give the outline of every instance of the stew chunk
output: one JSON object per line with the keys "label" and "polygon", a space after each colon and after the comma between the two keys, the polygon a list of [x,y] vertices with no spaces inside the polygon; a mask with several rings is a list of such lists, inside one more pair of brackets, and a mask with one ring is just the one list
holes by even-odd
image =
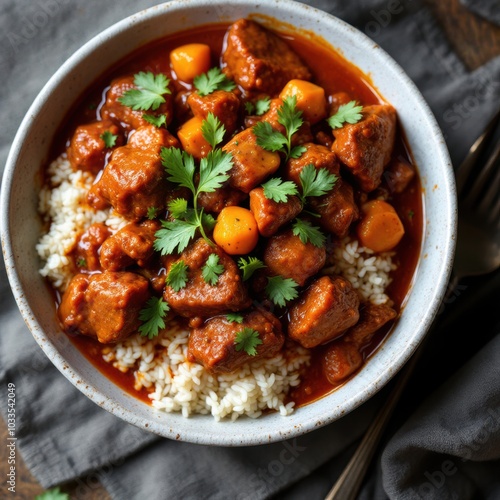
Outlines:
{"label": "stew chunk", "polygon": [[[193,329],[190,334],[188,346],[188,359],[199,363],[212,372],[231,372],[250,361],[266,357],[272,357],[280,351],[284,342],[284,336],[281,329],[281,323],[273,314],[263,309],[259,308],[243,315],[243,323],[229,322],[224,315],[214,317],[204,323],[201,327]],[[248,355],[244,349],[237,350],[236,336],[246,327],[257,332],[262,344],[255,346],[257,352],[255,356]]]}
{"label": "stew chunk", "polygon": [[161,163],[160,156],[147,150],[123,146],[114,151],[107,166],[98,182],[91,187],[88,197],[89,204],[97,208],[104,208],[108,202],[120,215],[130,220],[136,220],[146,217],[149,207],[164,209],[168,186],[164,179],[164,169]]}
{"label": "stew chunk", "polygon": [[73,278],[64,294],[58,311],[59,317],[66,331],[75,332],[96,338],[100,343],[113,343],[124,339],[138,330],[141,323],[139,319],[139,313],[150,296],[148,280],[137,274],[130,272],[105,272],[89,275],[78,274]]}
{"label": "stew chunk", "polygon": [[315,281],[300,297],[297,303],[290,308],[290,320],[288,330],[289,336],[298,342],[304,347],[311,348],[329,341],[339,336],[359,320],[359,296],[348,280],[339,276],[323,276]]}
{"label": "stew chunk", "polygon": [[326,377],[331,384],[335,385],[344,381],[352,374],[361,367],[363,361],[362,348],[368,344],[377,330],[378,330],[385,324],[396,317],[396,311],[386,304],[375,305],[370,302],[366,302],[360,308],[360,317],[358,323],[348,330],[342,338],[328,346],[323,355],[322,362],[322,368]]}
{"label": "stew chunk", "polygon": [[[167,272],[167,285],[164,292],[165,299],[174,311],[185,317],[209,317],[227,311],[237,311],[249,307],[251,302],[248,292],[242,281],[236,263],[219,247],[213,247],[200,238],[184,251],[176,262],[172,263]],[[203,276],[203,268],[211,254],[218,255],[219,263],[224,267],[224,271],[218,276],[218,280],[214,286],[206,282]],[[187,274],[188,280],[185,286],[176,291],[173,287],[168,285],[168,277],[173,264],[181,262],[188,267]]]}
{"label": "stew chunk", "polygon": [[335,138],[332,148],[343,164],[347,166],[363,191],[368,192],[372,191],[379,186],[384,168],[389,163],[393,149],[396,129],[396,111],[390,104],[365,106],[363,110],[363,119],[355,124],[347,124],[340,128],[333,131]]}
{"label": "stew chunk", "polygon": [[230,28],[227,35],[227,45],[222,55],[225,73],[246,90],[262,92],[273,96],[278,94],[289,80],[295,79],[310,80],[312,76],[310,70],[293,50],[288,46],[284,40],[255,22],[247,19],[241,19],[234,23]]}

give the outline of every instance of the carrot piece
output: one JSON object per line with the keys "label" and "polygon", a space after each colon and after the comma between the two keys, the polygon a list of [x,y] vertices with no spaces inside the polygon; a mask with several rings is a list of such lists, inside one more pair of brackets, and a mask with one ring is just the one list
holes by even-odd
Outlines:
{"label": "carrot piece", "polygon": [[250,253],[254,249],[258,242],[259,234],[256,221],[251,211],[245,208],[237,206],[229,206],[222,209],[217,218],[213,233],[214,241],[227,253],[231,255],[238,255]]}
{"label": "carrot piece", "polygon": [[210,145],[203,136],[202,131],[202,126],[203,118],[195,116],[182,124],[177,131],[178,138],[184,150],[195,158],[200,159],[207,156],[207,155],[212,149]]}
{"label": "carrot piece", "polygon": [[327,104],[323,88],[305,80],[293,79],[286,84],[282,90],[279,96],[282,100],[287,97],[295,95],[297,100],[296,108],[303,112],[303,118],[311,124],[316,123],[327,116]]}
{"label": "carrot piece", "polygon": [[405,231],[402,223],[394,208],[387,202],[380,200],[372,200],[362,205],[361,209],[362,213],[362,217],[357,227],[357,232],[359,240],[362,246],[366,247],[376,252],[382,252],[391,250],[398,244],[403,236]]}
{"label": "carrot piece", "polygon": [[208,71],[211,66],[211,54],[209,45],[198,43],[192,43],[177,47],[170,52],[170,64],[178,79],[187,82],[191,82],[195,77]]}

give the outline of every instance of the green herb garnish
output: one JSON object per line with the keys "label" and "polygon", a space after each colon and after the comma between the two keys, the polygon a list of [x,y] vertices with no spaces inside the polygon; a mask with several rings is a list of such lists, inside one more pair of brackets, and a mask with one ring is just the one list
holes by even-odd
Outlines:
{"label": "green herb garnish", "polygon": [[230,322],[234,322],[239,324],[243,323],[244,318],[243,315],[236,313],[227,313],[226,316],[227,321]]}
{"label": "green herb garnish", "polygon": [[194,78],[193,83],[199,95],[204,96],[208,95],[217,90],[231,91],[237,86],[233,81],[227,78],[220,68],[214,67],[209,70],[206,73],[199,75]]}
{"label": "green herb garnish", "polygon": [[115,146],[118,136],[113,134],[108,130],[106,130],[99,136],[103,141],[105,145],[106,148],[111,148]]}
{"label": "green herb garnish", "polygon": [[134,83],[137,88],[126,91],[118,100],[122,104],[129,107],[134,110],[141,110],[145,111],[150,109],[154,111],[165,101],[164,95],[172,93],[168,87],[170,80],[163,74],[156,75],[151,72],[140,72],[134,75]]}
{"label": "green herb garnish", "polygon": [[180,290],[185,287],[188,281],[188,277],[187,273],[189,268],[181,259],[173,264],[170,268],[169,272],[166,279],[166,284],[171,287],[176,293]]}
{"label": "green herb garnish", "polygon": [[166,127],[167,119],[167,118],[165,114],[159,115],[160,116],[156,116],[149,114],[143,114],[143,119],[144,119],[149,123],[157,127],[158,128],[160,128],[165,125]]}
{"label": "green herb garnish", "polygon": [[312,226],[310,222],[300,219],[296,219],[292,226],[292,231],[294,235],[298,236],[303,244],[305,244],[309,242],[315,246],[320,248],[324,246],[326,239],[325,235],[321,231],[318,227]]}
{"label": "green herb garnish", "polygon": [[285,127],[285,134],[274,129],[269,122],[263,121],[259,122],[253,127],[253,131],[257,139],[257,144],[263,148],[270,151],[284,153],[286,162],[290,158],[297,158],[307,149],[303,146],[292,146],[292,137],[299,129],[303,123],[301,111],[296,109],[296,95],[285,97],[282,105],[277,109],[278,118],[278,122]]}
{"label": "green herb garnish", "polygon": [[161,298],[155,297],[151,297],[146,303],[146,307],[141,310],[139,314],[139,318],[143,323],[139,328],[140,336],[146,336],[151,339],[157,336],[160,329],[165,328],[165,324],[164,319],[170,308],[169,307],[168,303]]}
{"label": "green herb garnish", "polygon": [[253,275],[256,270],[267,267],[259,258],[249,256],[247,261],[245,258],[241,257],[238,262],[238,267],[243,273],[243,281],[247,281]]}
{"label": "green herb garnish", "polygon": [[355,104],[357,103],[354,100],[340,106],[335,114],[329,117],[327,120],[328,123],[332,129],[341,128],[345,123],[354,124],[361,120],[362,114],[363,106]]}
{"label": "green herb garnish", "polygon": [[224,272],[225,268],[220,262],[219,256],[216,254],[210,254],[205,264],[202,268],[202,276],[205,282],[213,286],[217,283],[220,275]]}
{"label": "green herb garnish", "polygon": [[266,198],[279,203],[281,202],[286,203],[289,195],[297,195],[298,193],[297,185],[292,181],[284,181],[280,178],[272,178],[265,182],[262,186],[264,191],[264,195]]}
{"label": "green herb garnish", "polygon": [[259,336],[259,332],[248,327],[244,327],[241,331],[237,332],[235,340],[236,349],[238,352],[244,350],[249,356],[253,356],[257,355],[257,351],[256,347],[263,343]]}
{"label": "green herb garnish", "polygon": [[298,295],[297,288],[299,284],[290,278],[285,278],[279,275],[278,276],[268,277],[268,283],[266,287],[266,293],[273,303],[278,306],[285,307],[287,301],[295,299]]}
{"label": "green herb garnish", "polygon": [[224,135],[225,128],[216,117],[210,112],[202,127],[203,132],[207,141],[213,141],[214,148],[200,161],[198,182],[196,184],[195,177],[196,165],[193,157],[179,148],[162,148],[161,153],[162,164],[169,175],[168,180],[180,186],[188,188],[193,195],[193,208],[188,208],[186,200],[179,199],[169,204],[170,213],[174,220],[162,221],[162,228],[155,233],[156,239],[153,247],[163,255],[167,255],[176,252],[182,252],[193,238],[198,230],[207,243],[214,245],[206,234],[206,230],[211,230],[215,224],[215,219],[198,208],[198,195],[203,192],[212,192],[221,187],[229,177],[228,173],[232,166],[232,155],[214,147],[218,144],[218,139]]}

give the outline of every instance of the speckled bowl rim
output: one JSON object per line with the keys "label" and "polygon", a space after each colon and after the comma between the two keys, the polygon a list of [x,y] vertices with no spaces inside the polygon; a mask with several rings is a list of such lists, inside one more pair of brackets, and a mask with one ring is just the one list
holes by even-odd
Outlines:
{"label": "speckled bowl rim", "polygon": [[[456,198],[453,170],[443,136],[429,107],[415,85],[396,62],[367,36],[341,20],[320,10],[291,0],[275,0],[260,4],[244,0],[210,2],[199,0],[173,0],[140,12],[115,24],[89,41],[64,63],[39,93],[22,122],[11,148],[3,177],[1,196],[1,237],[8,278],[21,314],[37,342],[56,367],[82,392],[94,402],[125,421],[164,437],[202,444],[229,446],[256,445],[279,441],[298,436],[333,422],[356,408],[380,390],[406,362],[420,343],[438,311],[448,282],[454,255],[456,227]],[[175,20],[177,31],[185,28],[192,16],[202,17],[202,25],[209,19],[233,20],[249,13],[273,17],[282,22],[317,33],[334,46],[349,60],[354,61],[366,51],[365,62],[355,64],[371,77],[383,97],[396,106],[421,173],[425,207],[425,235],[421,251],[422,257],[401,317],[396,328],[362,370],[352,380],[329,395],[313,403],[297,409],[292,415],[285,417],[273,413],[257,419],[241,418],[233,422],[215,422],[210,415],[185,418],[178,414],[159,412],[121,390],[94,368],[61,333],[53,311],[47,311],[48,297],[42,297],[44,284],[41,276],[28,278],[37,258],[32,249],[20,251],[21,238],[15,231],[24,220],[35,215],[38,192],[32,188],[21,188],[18,179],[26,173],[26,155],[35,147],[32,143],[42,133],[36,119],[62,86],[81,77],[83,64],[90,64],[90,56],[97,51],[116,51],[116,40],[128,33],[145,33],[145,38],[151,35],[159,21]],[[395,88],[386,83],[390,78],[399,85]],[[433,167],[419,163],[433,160]],[[39,165],[45,158],[38,157],[35,162]],[[30,208],[23,209],[23,203],[31,204]],[[56,111],[55,121],[62,120]]]}

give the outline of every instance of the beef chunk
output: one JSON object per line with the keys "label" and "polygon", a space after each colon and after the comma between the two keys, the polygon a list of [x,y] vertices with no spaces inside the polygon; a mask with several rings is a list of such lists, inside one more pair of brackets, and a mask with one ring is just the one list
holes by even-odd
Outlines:
{"label": "beef chunk", "polygon": [[[234,371],[250,361],[275,356],[281,349],[284,343],[284,336],[281,329],[281,323],[273,314],[263,309],[259,308],[243,314],[243,323],[229,322],[224,315],[213,317],[198,328],[194,328],[190,333],[188,347],[188,359],[199,363],[212,372],[221,373]],[[262,344],[256,346],[257,354],[253,356],[249,355],[242,349],[238,351],[235,342],[238,332],[241,332],[245,327],[258,332]]]}
{"label": "beef chunk", "polygon": [[360,317],[358,321],[355,325],[348,329],[344,336],[340,339],[331,343],[322,354],[322,369],[327,379],[332,385],[336,385],[344,381],[362,366],[364,359],[362,352],[362,348],[368,344],[376,332],[385,324],[396,317],[397,313],[389,306],[385,304],[376,305],[368,301],[361,305],[360,310]]}
{"label": "beef chunk", "polygon": [[390,105],[372,105],[363,107],[363,119],[355,124],[346,124],[342,127],[333,131],[335,138],[332,149],[353,176],[363,191],[370,192],[379,187],[384,168],[390,160],[394,145],[396,126],[396,110]]}
{"label": "beef chunk", "polygon": [[96,208],[104,208],[108,203],[121,215],[130,220],[137,220],[146,216],[149,207],[154,207],[160,210],[164,208],[169,185],[164,178],[164,169],[158,154],[145,150],[123,146],[114,151],[107,166],[104,170],[102,176],[89,190],[88,199],[89,204]]}
{"label": "beef chunk", "polygon": [[286,202],[276,202],[267,198],[264,194],[264,190],[261,186],[250,191],[250,208],[256,220],[260,234],[265,237],[269,237],[276,233],[283,225],[290,221],[300,213],[302,209],[302,205],[299,199],[295,196],[289,196]]}
{"label": "beef chunk", "polygon": [[364,360],[362,355],[355,344],[340,339],[334,342],[325,349],[322,358],[322,369],[328,381],[333,385],[337,385],[345,381],[351,375],[357,371],[362,365]]}
{"label": "beef chunk", "polygon": [[415,170],[411,164],[406,161],[401,159],[397,159],[389,163],[383,175],[383,177],[390,193],[402,193],[407,188],[409,184],[415,176]]}
{"label": "beef chunk", "polygon": [[314,275],[324,266],[326,258],[326,251],[324,247],[318,247],[309,242],[303,244],[299,237],[294,235],[291,229],[282,232],[270,237],[264,250],[263,259],[268,271],[274,275],[280,275],[286,278],[291,278],[301,286],[305,284],[308,278]]}
{"label": "beef chunk", "polygon": [[[249,307],[252,302],[243,283],[236,263],[219,247],[212,247],[201,238],[189,246],[180,256],[177,262],[182,260],[188,268],[188,281],[185,287],[177,291],[170,286],[165,286],[164,297],[174,311],[185,317],[209,317],[227,311],[237,311]],[[224,267],[223,273],[219,275],[217,283],[213,286],[205,282],[202,273],[202,269],[211,253],[218,255],[220,264]],[[166,273],[170,272],[171,265]]]}
{"label": "beef chunk", "polygon": [[219,214],[224,207],[231,206],[237,206],[246,199],[248,195],[237,189],[233,189],[227,185],[225,185],[220,188],[216,189],[212,192],[203,192],[198,195],[198,206],[208,212]]}
{"label": "beef chunk", "polygon": [[[113,80],[106,94],[106,100],[100,110],[101,117],[104,119],[109,119],[121,127],[128,133],[135,129],[149,124],[143,117],[145,112],[141,110],[134,110],[129,107],[124,105],[118,100],[129,90],[137,88],[134,83],[134,75],[120,77]],[[162,103],[156,111],[149,111],[146,113],[156,116],[165,115],[167,119],[167,124],[171,123],[173,116],[173,94],[164,94],[165,103]]]}
{"label": "beef chunk", "polygon": [[217,90],[205,96],[201,96],[198,92],[194,92],[188,96],[187,102],[191,109],[194,116],[198,116],[204,119],[211,113],[217,117],[225,127],[227,136],[231,136],[235,131],[237,127],[239,116],[240,100],[235,93],[222,90]]}
{"label": "beef chunk", "polygon": [[347,182],[339,177],[338,178],[332,190],[323,196],[309,198],[309,206],[322,217],[318,220],[320,226],[325,230],[339,237],[343,237],[347,234],[352,223],[359,218],[359,209],[355,201],[353,187]]}
{"label": "beef chunk", "polygon": [[113,271],[121,270],[133,264],[137,264],[142,267],[147,260],[151,257],[154,251],[153,245],[155,240],[155,234],[160,228],[160,224],[155,221],[147,220],[141,223],[131,223],[125,226],[107,239],[102,245],[100,253],[100,262],[103,268]]}
{"label": "beef chunk", "polygon": [[303,292],[296,303],[290,308],[289,317],[288,335],[303,346],[309,348],[325,343],[341,335],[359,320],[359,296],[349,281],[339,276],[324,276],[314,281],[312,285]]}
{"label": "beef chunk", "polygon": [[102,136],[106,131],[116,136],[116,146],[121,146],[124,140],[119,128],[111,120],[104,120],[82,125],[77,127],[71,139],[70,144],[67,150],[68,158],[73,168],[90,172],[96,175],[105,165],[106,154],[112,149],[107,148]]}
{"label": "beef chunk", "polygon": [[369,301],[366,301],[360,307],[360,316],[358,322],[347,331],[345,337],[347,341],[354,343],[359,347],[363,347],[369,343],[375,333],[383,326],[397,316],[396,312],[393,308],[386,304],[374,304]]}
{"label": "beef chunk", "polygon": [[159,154],[162,147],[170,148],[171,147],[180,147],[180,144],[177,138],[170,133],[167,129],[148,124],[140,127],[130,134],[128,141],[128,145],[133,148],[148,150]]}
{"label": "beef chunk", "polygon": [[256,137],[251,129],[247,129],[235,135],[223,148],[224,151],[232,154],[233,160],[233,166],[230,171],[229,184],[233,187],[242,191],[247,194],[255,187],[261,183],[278,169],[280,164],[280,155],[276,152],[268,151],[258,145]]}
{"label": "beef chunk", "polygon": [[78,237],[76,244],[71,253],[76,266],[82,270],[89,271],[95,271],[101,269],[99,258],[99,254],[101,246],[110,235],[110,232],[106,225],[101,223],[94,223]]}
{"label": "beef chunk", "polygon": [[148,280],[132,272],[104,272],[90,275],[77,274],[70,282],[62,298],[58,313],[64,329],[69,332],[74,332],[93,337],[102,343],[113,343],[124,339],[138,330],[141,323],[139,319],[139,312],[145,305],[150,296]]}
{"label": "beef chunk", "polygon": [[305,167],[311,164],[317,169],[325,168],[330,174],[338,175],[340,170],[340,166],[335,154],[327,148],[325,146],[313,143],[307,143],[303,145],[307,150],[298,158],[290,158],[285,166],[285,177],[300,186],[300,174]]}
{"label": "beef chunk", "polygon": [[287,44],[284,40],[262,26],[251,20],[241,19],[236,22],[229,28],[226,39],[226,47],[222,55],[223,62],[227,76],[233,79],[244,89],[248,91],[258,91],[273,96],[277,95],[288,81],[292,79],[311,80],[311,73],[309,69],[300,58]]}

